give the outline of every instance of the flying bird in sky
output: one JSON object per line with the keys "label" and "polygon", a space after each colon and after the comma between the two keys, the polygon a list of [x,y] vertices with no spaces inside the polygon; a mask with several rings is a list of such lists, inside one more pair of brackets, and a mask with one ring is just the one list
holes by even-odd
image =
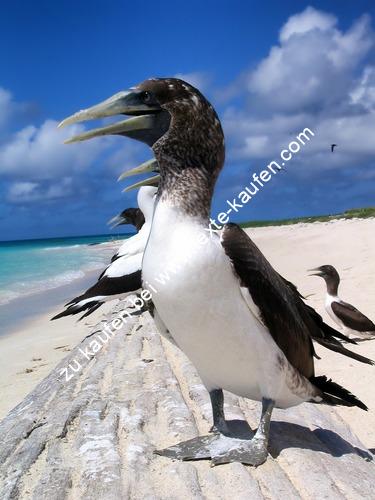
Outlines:
{"label": "flying bird in sky", "polygon": [[322,277],[325,281],[327,289],[325,305],[326,311],[333,320],[344,332],[348,336],[360,337],[364,339],[371,339],[375,338],[375,324],[367,317],[352,305],[341,300],[338,294],[338,289],[340,282],[340,277],[336,269],[331,265],[323,265],[315,269],[310,269],[314,272],[312,275]]}
{"label": "flying bird in sky", "polygon": [[[142,263],[143,284],[151,290],[156,278],[170,268],[174,274],[165,286],[158,286],[153,300],[159,323],[169,332],[178,346],[192,361],[210,395],[213,415],[214,433],[209,436],[199,437],[157,452],[166,456],[182,459],[211,458],[214,464],[237,461],[256,466],[267,459],[270,423],[273,408],[287,408],[306,402],[334,405],[356,406],[366,411],[366,405],[347,390],[324,375],[315,376],[313,339],[328,348],[366,363],[373,364],[370,360],[346,349],[339,341],[349,339],[324,323],[318,313],[304,303],[295,286],[278,274],[245,232],[235,224],[225,224],[221,236],[208,232],[211,203],[215,184],[223,166],[225,154],[224,137],[220,121],[213,107],[197,89],[182,80],[172,78],[149,79],[129,90],[119,93],[100,104],[77,113],[62,123],[67,124],[114,115],[131,115],[129,119],[75,136],[68,142],[73,142],[113,133],[125,135],[144,142],[147,128],[153,141],[152,148],[160,170],[160,181],[151,228]],[[262,402],[262,410],[258,430],[251,441],[232,434],[225,418],[223,389],[239,396]]]}
{"label": "flying bird in sky", "polygon": [[331,152],[334,152],[334,148],[337,147],[337,144],[331,144]]}

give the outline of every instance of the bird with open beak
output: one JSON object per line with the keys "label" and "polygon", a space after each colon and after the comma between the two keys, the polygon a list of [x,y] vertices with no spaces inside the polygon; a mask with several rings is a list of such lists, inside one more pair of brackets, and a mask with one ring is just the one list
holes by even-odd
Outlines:
{"label": "bird with open beak", "polygon": [[[287,408],[307,401],[335,405],[357,406],[366,410],[365,405],[348,391],[324,376],[315,376],[313,339],[329,348],[363,362],[373,364],[370,360],[349,351],[339,341],[347,338],[328,326],[316,312],[304,303],[295,286],[279,275],[243,230],[235,224],[226,224],[220,237],[208,232],[211,202],[217,178],[223,166],[225,154],[224,137],[220,121],[213,107],[197,89],[182,80],[172,78],[149,79],[128,91],[120,93],[98,105],[73,115],[61,124],[66,124],[118,114],[131,115],[129,119],[73,137],[69,142],[75,142],[107,134],[118,134],[145,142],[152,147],[160,172],[160,180],[151,228],[142,263],[143,285],[151,290],[162,273],[169,272],[170,278],[165,285],[157,284],[153,299],[159,322],[163,324],[181,350],[191,359],[210,395],[213,413],[213,433],[157,452],[163,455],[184,460],[210,458],[214,464],[237,461],[256,466],[266,461],[271,415],[274,407]],[[223,388],[239,396],[262,402],[262,410],[258,428],[253,439],[244,439],[233,433],[233,428],[225,419],[223,403]]]}

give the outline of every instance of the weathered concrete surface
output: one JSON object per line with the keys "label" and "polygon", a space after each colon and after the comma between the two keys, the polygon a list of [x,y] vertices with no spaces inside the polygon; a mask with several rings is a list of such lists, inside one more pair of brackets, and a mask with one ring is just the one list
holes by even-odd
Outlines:
{"label": "weathered concrete surface", "polygon": [[[130,320],[102,349],[91,361],[82,362],[82,368],[68,383],[60,373],[62,369],[84,358],[78,349],[84,349],[95,337],[95,333],[69,354],[51,374],[19,405],[0,424],[0,499],[14,498],[42,500],[79,499],[245,499],[284,499],[303,498],[350,499],[375,498],[375,466],[369,454],[333,409],[306,404],[287,411],[276,410],[273,415],[271,442],[271,456],[266,464],[256,469],[238,464],[230,464],[212,468],[208,461],[179,463],[156,455],[152,451],[208,432],[211,424],[210,406],[208,396],[191,364],[175,347],[160,338],[149,315],[145,313]],[[247,420],[252,428],[256,427],[259,416],[259,404],[238,399],[226,393],[226,412],[229,419]]]}

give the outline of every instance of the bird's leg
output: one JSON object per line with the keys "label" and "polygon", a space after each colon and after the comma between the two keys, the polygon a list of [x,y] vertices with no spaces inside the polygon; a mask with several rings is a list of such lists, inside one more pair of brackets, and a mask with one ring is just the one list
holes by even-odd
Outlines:
{"label": "bird's leg", "polygon": [[216,389],[209,392],[212,407],[213,421],[213,425],[210,430],[210,432],[215,433],[229,434],[229,430],[225,419],[224,408],[224,397],[222,389]]}
{"label": "bird's leg", "polygon": [[268,453],[268,445],[271,417],[275,402],[269,399],[263,398],[262,403],[262,413],[259,425],[255,436],[250,440],[246,440],[227,437],[222,437],[222,439],[210,447],[212,461],[213,465],[222,464],[232,462],[239,462],[255,466],[259,466],[266,461]]}
{"label": "bird's leg", "polygon": [[[262,403],[262,413],[259,425],[255,436],[251,439],[244,439],[220,433],[197,437],[162,450],[155,451],[157,454],[174,459],[185,460],[211,459],[213,465],[223,464],[233,462],[238,462],[254,466],[258,466],[266,461],[268,453],[268,444],[271,415],[275,404],[273,400],[263,398]],[[218,389],[214,397],[213,407],[214,415],[214,421],[220,417],[224,418],[222,407],[222,391]],[[217,410],[215,418],[215,409]]]}

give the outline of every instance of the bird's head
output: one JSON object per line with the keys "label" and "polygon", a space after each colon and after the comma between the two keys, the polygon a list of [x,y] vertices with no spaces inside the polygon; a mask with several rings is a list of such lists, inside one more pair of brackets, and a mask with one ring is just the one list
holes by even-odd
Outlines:
{"label": "bird's head", "polygon": [[313,273],[309,275],[311,276],[317,276],[322,277],[325,281],[330,280],[335,281],[339,281],[339,275],[336,269],[331,265],[323,265],[317,268],[311,269],[308,271]]}
{"label": "bird's head", "polygon": [[76,113],[63,121],[59,126],[117,115],[127,115],[131,117],[110,125],[92,130],[73,137],[66,142],[76,142],[110,134],[127,136],[152,146],[162,174],[164,169],[176,170],[187,169],[203,169],[215,180],[223,165],[225,152],[223,132],[217,114],[211,105],[199,91],[191,85],[179,79],[171,78],[147,79],[133,88],[118,93],[101,103]]}
{"label": "bird's head", "polygon": [[138,230],[138,226],[143,224],[144,220],[144,216],[139,208],[127,208],[111,219],[108,223],[112,229],[121,225],[134,225]]}

